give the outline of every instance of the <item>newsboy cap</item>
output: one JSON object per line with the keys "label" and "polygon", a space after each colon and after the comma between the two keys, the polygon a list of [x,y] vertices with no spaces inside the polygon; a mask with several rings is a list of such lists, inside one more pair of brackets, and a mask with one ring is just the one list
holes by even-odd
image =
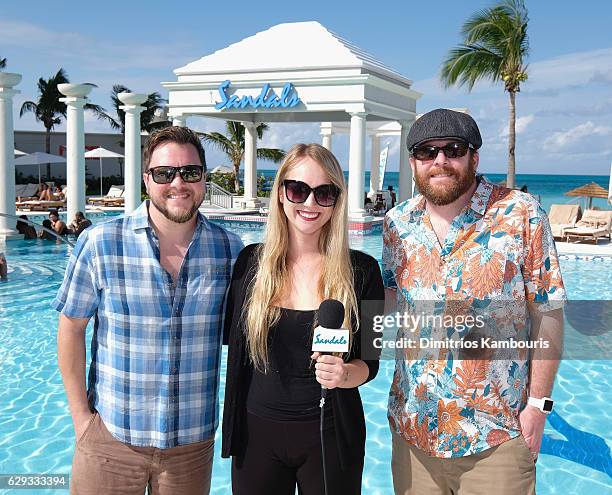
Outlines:
{"label": "newsboy cap", "polygon": [[480,132],[476,123],[472,117],[468,114],[447,109],[440,108],[431,111],[421,116],[412,126],[408,134],[406,143],[408,150],[412,150],[413,147],[426,141],[434,139],[455,138],[462,140],[472,145],[475,149],[479,149],[482,144],[482,140]]}

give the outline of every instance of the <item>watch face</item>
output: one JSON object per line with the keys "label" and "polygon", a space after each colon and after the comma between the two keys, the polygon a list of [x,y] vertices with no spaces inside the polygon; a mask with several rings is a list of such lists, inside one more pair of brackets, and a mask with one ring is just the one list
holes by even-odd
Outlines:
{"label": "watch face", "polygon": [[545,399],[543,405],[543,411],[547,412],[551,412],[553,408],[553,402],[554,401]]}

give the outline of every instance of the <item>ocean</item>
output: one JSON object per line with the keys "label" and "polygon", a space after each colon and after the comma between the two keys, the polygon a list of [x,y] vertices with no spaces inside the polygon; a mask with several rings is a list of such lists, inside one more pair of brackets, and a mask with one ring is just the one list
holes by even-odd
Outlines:
{"label": "ocean", "polygon": [[[607,190],[609,185],[609,176],[575,175],[517,174],[516,179],[517,187],[527,186],[529,192],[537,197],[544,209],[549,212],[551,204],[581,204],[583,211],[586,207],[586,198],[564,195],[564,193],[585,184],[595,182]],[[389,172],[385,174],[383,190],[391,184],[397,192],[399,185],[399,172]],[[494,174],[484,173],[485,177],[491,182],[498,183],[506,179],[506,174]],[[611,209],[605,198],[593,198],[593,206],[603,209]],[[259,175],[264,174],[268,179],[273,180],[277,170],[258,170]],[[365,171],[365,190],[369,191],[370,172]],[[348,172],[344,171],[345,179],[348,181]]]}

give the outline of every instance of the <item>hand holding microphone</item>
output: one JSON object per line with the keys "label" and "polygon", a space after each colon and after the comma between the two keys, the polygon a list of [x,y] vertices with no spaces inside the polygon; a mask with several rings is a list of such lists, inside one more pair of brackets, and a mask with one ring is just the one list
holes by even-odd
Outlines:
{"label": "hand holding microphone", "polygon": [[348,380],[349,376],[348,368],[342,358],[327,353],[331,352],[346,353],[349,349],[349,331],[342,328],[344,317],[344,306],[338,301],[331,298],[322,302],[319,309],[318,318],[319,325],[314,331],[311,359],[316,360],[315,369],[316,380],[326,389],[332,389],[340,386]]}
{"label": "hand holding microphone", "polygon": [[348,380],[349,376],[349,372],[344,362],[341,358],[331,355],[327,355],[316,352],[312,354],[311,359],[316,360],[315,369],[316,380],[324,387],[328,389],[332,389],[340,386]]}

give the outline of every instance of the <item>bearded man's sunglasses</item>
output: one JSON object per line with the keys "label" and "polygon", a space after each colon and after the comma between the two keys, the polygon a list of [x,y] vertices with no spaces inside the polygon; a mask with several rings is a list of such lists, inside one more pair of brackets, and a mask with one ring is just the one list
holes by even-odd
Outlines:
{"label": "bearded man's sunglasses", "polygon": [[187,183],[196,183],[202,180],[204,173],[204,167],[201,165],[185,165],[180,167],[162,166],[151,168],[146,172],[151,175],[154,182],[158,184],[167,184],[173,181],[177,172],[180,174],[182,180]]}
{"label": "bearded man's sunglasses", "polygon": [[454,142],[441,146],[425,145],[415,146],[411,151],[412,156],[417,159],[422,161],[433,160],[437,157],[439,152],[442,151],[447,158],[457,158],[465,156],[469,149],[474,149],[472,146],[464,142]]}

